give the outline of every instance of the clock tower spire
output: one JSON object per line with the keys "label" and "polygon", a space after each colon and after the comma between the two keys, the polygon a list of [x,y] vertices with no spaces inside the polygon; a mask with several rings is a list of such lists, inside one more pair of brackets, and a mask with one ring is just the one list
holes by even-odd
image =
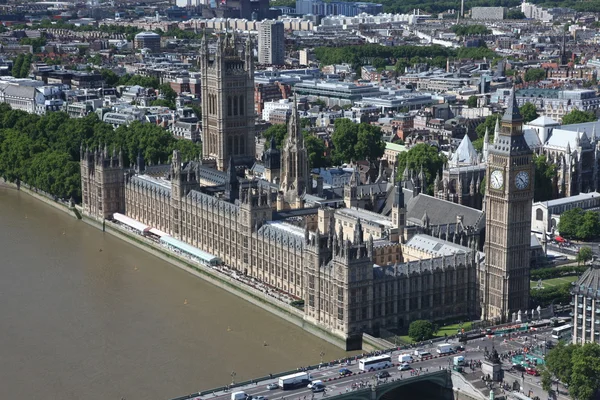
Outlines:
{"label": "clock tower spire", "polygon": [[511,314],[529,308],[529,302],[531,211],[533,196],[533,188],[534,168],[531,151],[523,135],[522,126],[523,122],[513,89],[505,113],[500,122],[500,130],[493,144],[489,144],[489,154],[486,175],[487,179],[486,198],[486,222],[485,265],[480,275],[482,319],[498,322],[506,322],[511,320]]}

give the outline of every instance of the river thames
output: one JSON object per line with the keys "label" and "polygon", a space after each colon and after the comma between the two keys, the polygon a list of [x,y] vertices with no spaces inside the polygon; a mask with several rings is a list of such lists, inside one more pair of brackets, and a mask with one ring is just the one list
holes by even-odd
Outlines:
{"label": "river thames", "polygon": [[323,351],[325,361],[343,357],[345,352],[262,310],[141,250],[46,205],[25,194],[9,188],[0,188],[0,250],[2,254],[0,288],[0,360],[0,398],[132,400],[143,399],[162,400],[230,383],[233,371],[237,381],[317,363]]}

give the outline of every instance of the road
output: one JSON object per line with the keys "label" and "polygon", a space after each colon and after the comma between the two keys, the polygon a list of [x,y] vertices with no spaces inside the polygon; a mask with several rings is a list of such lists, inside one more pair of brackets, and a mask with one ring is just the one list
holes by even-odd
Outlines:
{"label": "road", "polygon": [[[369,385],[377,381],[376,375],[380,371],[366,372],[359,371],[357,361],[352,361],[351,365],[340,365],[324,366],[319,369],[310,371],[313,380],[322,380],[326,386],[326,393],[313,394],[309,388],[282,391],[281,389],[269,390],[265,387],[271,383],[277,383],[277,378],[269,379],[250,385],[235,388],[228,391],[218,391],[208,395],[191,397],[195,400],[229,400],[232,392],[242,391],[251,396],[262,396],[272,400],[304,400],[341,394],[353,390],[353,387]],[[502,355],[512,351],[519,351],[534,344],[541,344],[550,339],[550,327],[533,332],[523,333],[511,338],[503,337],[485,337],[469,341],[465,346],[465,351],[458,353],[464,356],[466,361],[475,361],[484,360],[485,351],[494,348]],[[548,398],[548,394],[541,387],[541,378],[510,371],[512,365],[510,358],[503,360],[503,369],[505,373],[505,383],[512,385],[516,379],[525,395],[537,396],[543,399]],[[424,374],[449,367],[455,354],[422,361],[416,361],[411,364],[413,371],[399,371],[395,366],[387,369],[391,376],[386,380],[404,379],[414,373]],[[477,368],[473,370],[467,367],[464,374],[466,379],[475,383],[481,383],[481,371]],[[392,361],[398,365],[398,355],[411,353],[414,349],[394,351],[392,355]],[[339,377],[340,368],[347,368],[354,373],[344,377]],[[421,347],[436,355],[435,344]],[[558,400],[568,400],[569,396],[559,395]],[[560,387],[561,391],[566,394],[566,388]],[[455,339],[449,343],[459,344]]]}

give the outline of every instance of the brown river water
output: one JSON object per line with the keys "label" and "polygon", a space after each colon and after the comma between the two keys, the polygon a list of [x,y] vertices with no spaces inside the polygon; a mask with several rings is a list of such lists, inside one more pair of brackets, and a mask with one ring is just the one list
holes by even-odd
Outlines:
{"label": "brown river water", "polygon": [[35,399],[164,400],[230,383],[233,371],[237,382],[318,362],[323,351],[327,360],[344,357],[344,351],[263,310],[176,267],[14,189],[0,187],[0,399]]}

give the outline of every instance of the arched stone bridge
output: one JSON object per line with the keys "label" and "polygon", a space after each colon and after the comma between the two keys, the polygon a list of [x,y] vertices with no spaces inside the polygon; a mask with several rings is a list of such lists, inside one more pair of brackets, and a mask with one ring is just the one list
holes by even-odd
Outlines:
{"label": "arched stone bridge", "polygon": [[379,383],[371,388],[363,389],[340,393],[336,393],[335,389],[328,393],[326,399],[345,400],[392,400],[406,397],[405,394],[411,394],[413,398],[415,393],[423,394],[422,398],[430,398],[432,396],[438,399],[453,399],[452,390],[453,386],[452,381],[452,372],[447,369],[442,370],[419,375],[406,377],[385,383]]}

